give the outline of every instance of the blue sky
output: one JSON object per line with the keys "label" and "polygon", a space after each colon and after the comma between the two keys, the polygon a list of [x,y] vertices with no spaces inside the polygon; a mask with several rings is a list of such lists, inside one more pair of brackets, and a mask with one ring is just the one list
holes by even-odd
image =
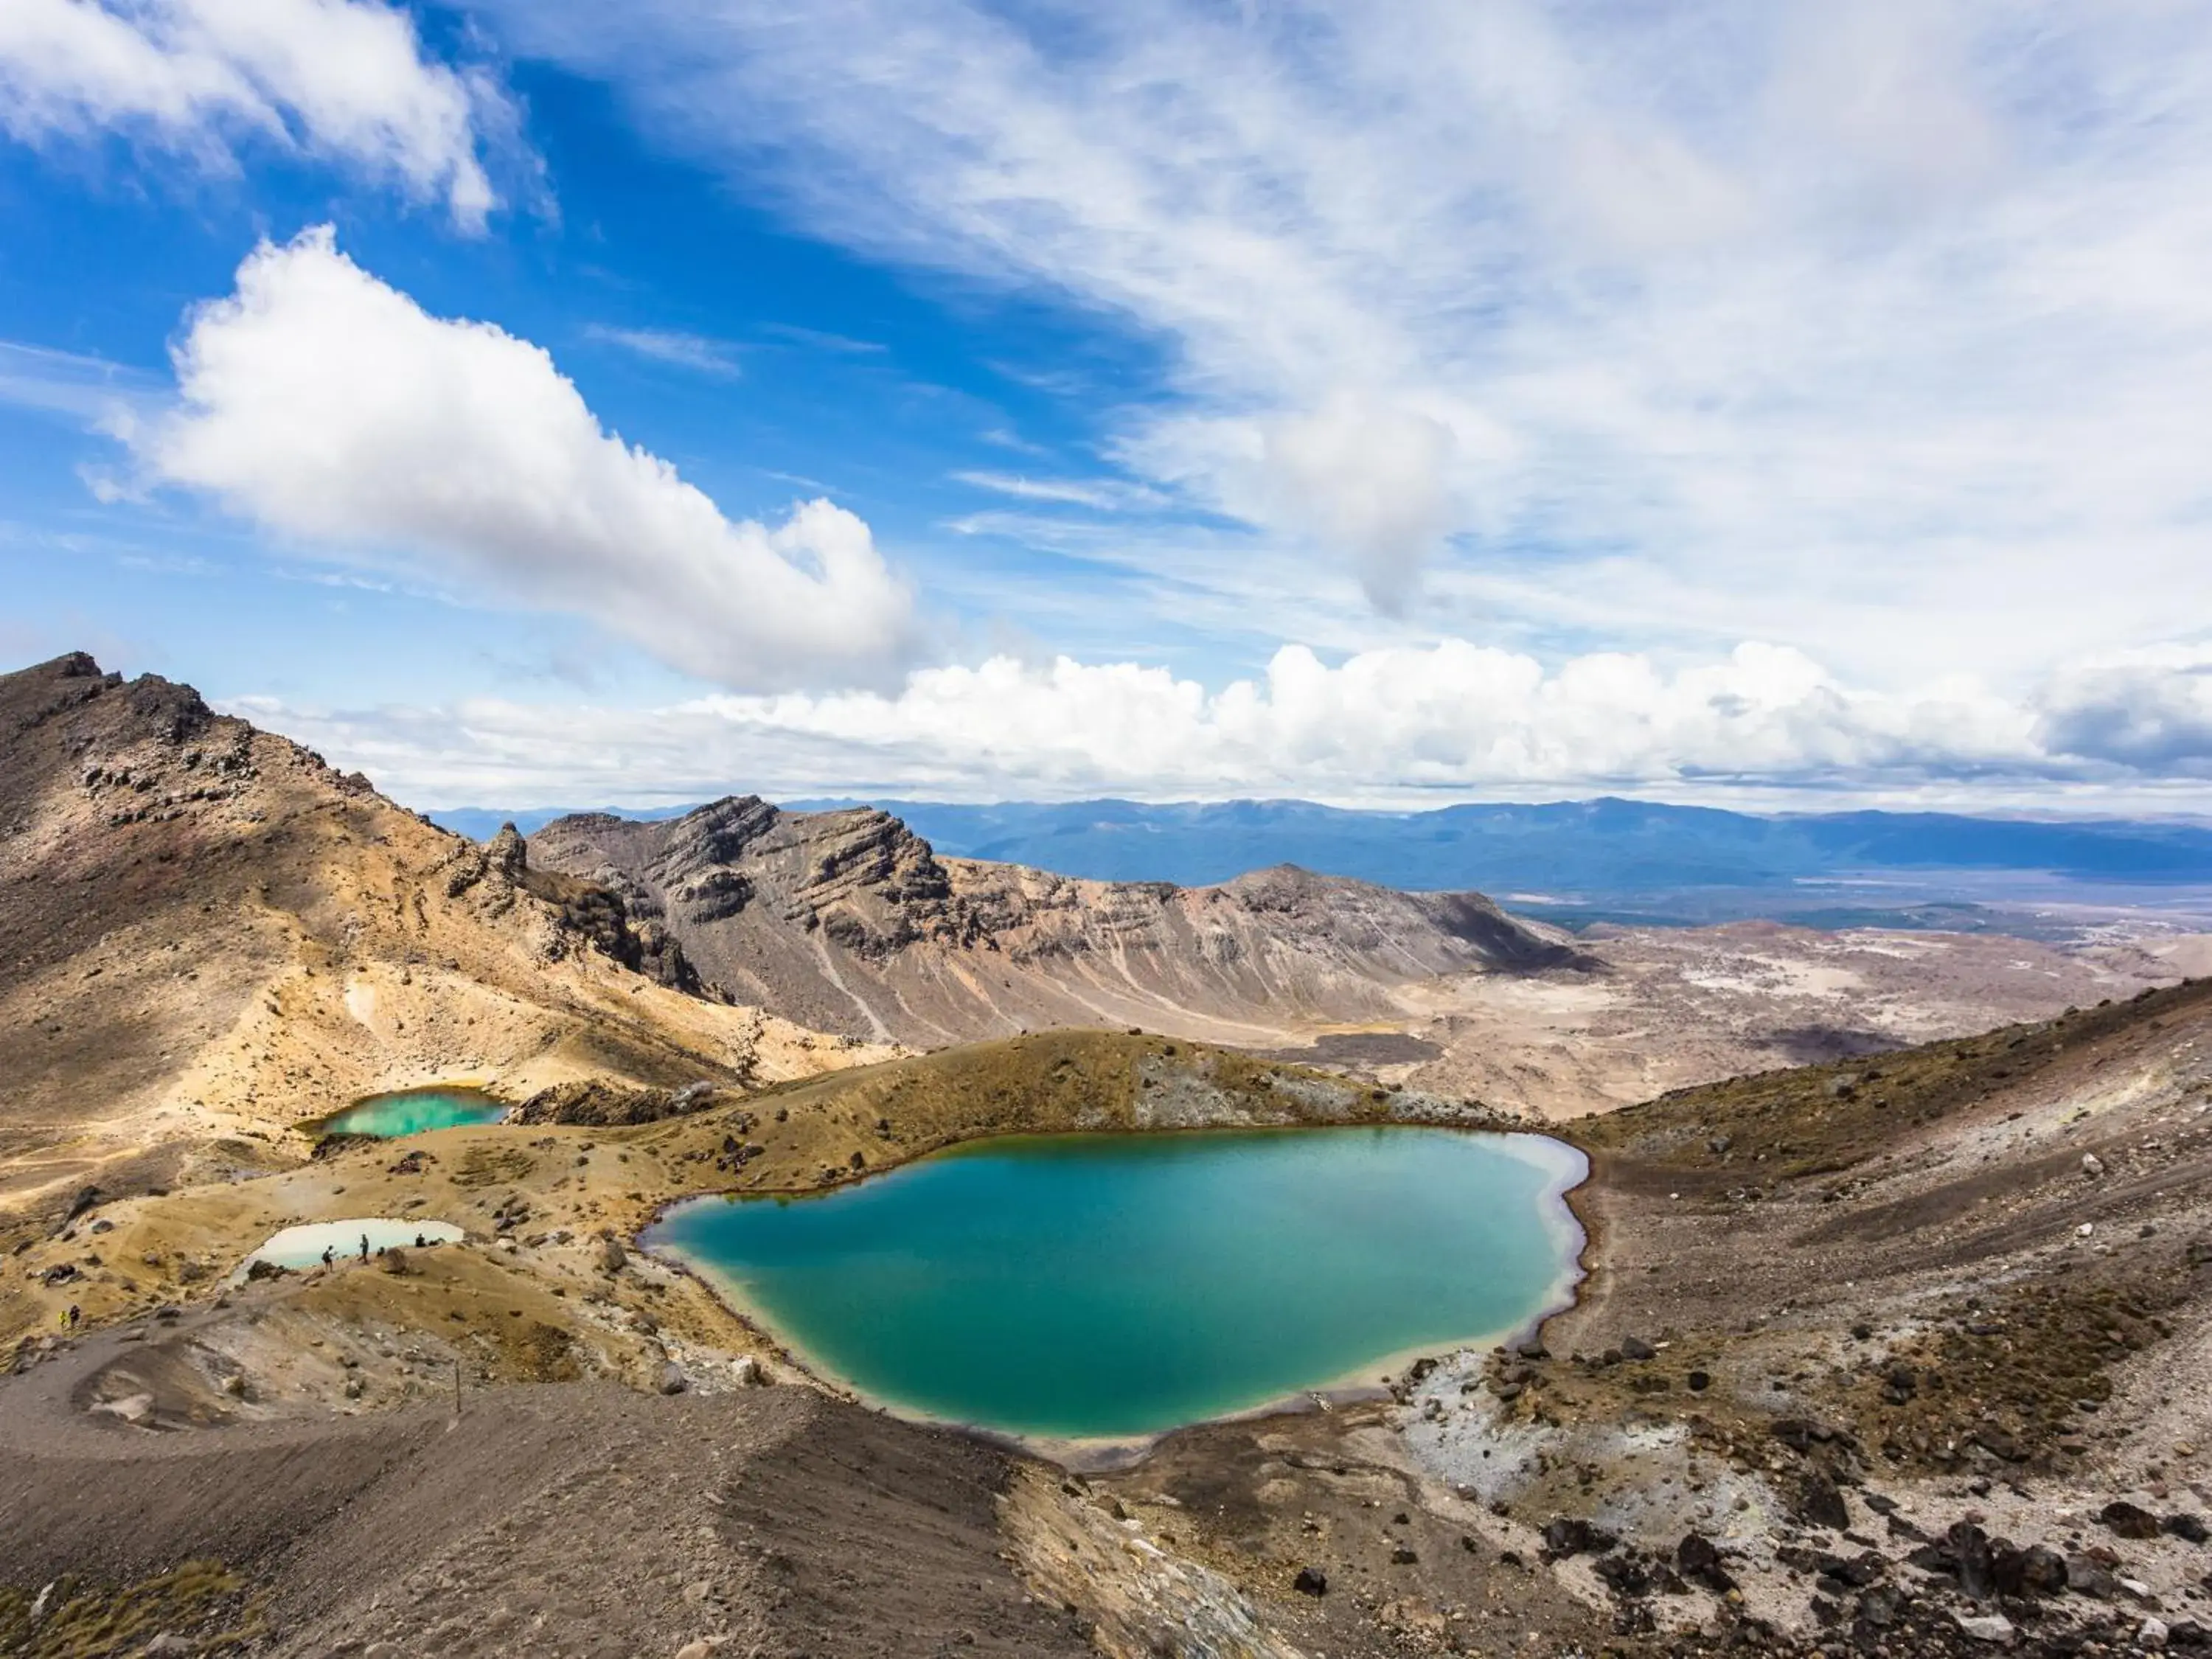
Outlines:
{"label": "blue sky", "polygon": [[1000,797],[1289,795],[1381,803],[1620,793],[1773,806],[1860,801],[2056,810],[2198,811],[2212,762],[2212,577],[2203,446],[2212,383],[2212,15],[2185,3],[1677,4],[1141,0],[1115,9],[942,0],[635,0],[617,15],[567,0],[398,8],[372,0],[15,0],[0,22],[0,655],[20,663],[75,647],[177,678],[370,774],[410,804],[671,801],[724,792]]}

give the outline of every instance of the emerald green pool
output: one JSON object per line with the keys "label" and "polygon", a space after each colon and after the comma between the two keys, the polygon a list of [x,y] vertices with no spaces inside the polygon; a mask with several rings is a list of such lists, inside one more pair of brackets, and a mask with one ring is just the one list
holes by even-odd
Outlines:
{"label": "emerald green pool", "polygon": [[1015,1138],[969,1144],[820,1196],[696,1199],[672,1208],[645,1240],[693,1266],[820,1370],[896,1409],[1021,1435],[1074,1438],[1142,1436],[1348,1380],[1376,1382],[1379,1364],[1411,1352],[1501,1337],[1565,1303],[1577,1279],[1582,1235],[1563,1198],[1587,1170],[1581,1153],[1545,1137],[1395,1127]]}
{"label": "emerald green pool", "polygon": [[347,1133],[392,1138],[453,1127],[498,1122],[509,1109],[507,1103],[471,1089],[430,1088],[400,1091],[368,1097],[321,1121],[319,1132],[328,1134]]}

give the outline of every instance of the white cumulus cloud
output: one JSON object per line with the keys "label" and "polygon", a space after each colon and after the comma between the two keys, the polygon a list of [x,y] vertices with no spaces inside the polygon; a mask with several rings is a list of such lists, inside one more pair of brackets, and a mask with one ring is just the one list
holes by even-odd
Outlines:
{"label": "white cumulus cloud", "polygon": [[197,308],[173,355],[180,398],[172,411],[121,428],[147,483],[182,486],[212,495],[230,510],[323,555],[371,562],[392,559],[527,606],[573,612],[599,623],[679,669],[724,686],[754,688],[874,682],[896,671],[908,646],[912,600],[859,518],[823,500],[801,505],[779,526],[730,519],[666,462],[606,431],[545,351],[489,324],[435,318],[346,258],[326,227],[280,246],[264,243],[240,266],[234,295]]}
{"label": "white cumulus cloud", "polygon": [[408,12],[375,0],[8,0],[0,6],[0,131],[30,143],[112,131],[228,171],[240,141],[258,140],[347,164],[424,201],[442,201],[458,224],[478,229],[498,198],[478,153],[485,131],[504,137],[515,125],[513,107],[489,79],[429,60]]}
{"label": "white cumulus cloud", "polygon": [[539,708],[493,699],[437,708],[319,709],[253,702],[244,710],[368,773],[405,800],[432,805],[691,801],[738,789],[778,795],[872,794],[963,799],[1080,798],[1109,793],[1159,799],[1288,795],[1361,805],[1620,793],[1819,810],[1849,803],[2193,811],[2212,766],[2203,649],[2178,649],[2172,661],[2091,664],[2060,673],[2034,696],[2008,699],[1970,679],[1936,681],[1900,694],[1852,685],[1793,648],[1747,642],[1717,658],[1668,666],[1637,653],[1592,653],[1549,668],[1527,655],[1454,640],[1427,647],[1363,651],[1330,664],[1302,646],[1283,647],[1261,673],[1213,690],[1154,665],[1006,658],[915,670],[896,692],[714,696],[660,708]]}
{"label": "white cumulus cloud", "polygon": [[2144,770],[2203,779],[2212,778],[2212,642],[2173,643],[2100,656],[2069,665],[2053,676],[2039,697],[2042,738],[2054,749]]}

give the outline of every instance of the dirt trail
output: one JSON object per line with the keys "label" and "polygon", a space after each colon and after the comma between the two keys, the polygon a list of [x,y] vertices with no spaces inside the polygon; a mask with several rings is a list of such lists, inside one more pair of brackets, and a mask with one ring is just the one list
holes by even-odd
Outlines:
{"label": "dirt trail", "polygon": [[971,1442],[879,1418],[802,1389],[659,1398],[605,1384],[499,1389],[467,1397],[460,1418],[437,1406],[351,1419],[245,1425],[166,1435],[99,1425],[70,1409],[70,1391],[112,1354],[100,1343],[0,1383],[0,1580],[27,1591],[68,1573],[130,1583],[196,1559],[218,1559],[264,1589],[262,1654],[355,1654],[380,1641],[398,1654],[672,1655],[688,1642],[719,1638],[761,1655],[1076,1654],[1089,1651],[1064,1614],[1034,1603],[1003,1559],[995,1503],[1012,1467],[1006,1456]]}

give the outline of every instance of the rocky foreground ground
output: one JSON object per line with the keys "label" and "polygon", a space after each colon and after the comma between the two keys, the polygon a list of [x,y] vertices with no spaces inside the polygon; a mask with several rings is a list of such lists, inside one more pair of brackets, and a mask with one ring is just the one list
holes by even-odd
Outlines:
{"label": "rocky foreground ground", "polygon": [[[2032,946],[1728,930],[1672,943],[1599,942],[1605,962],[1403,981],[1397,1021],[1305,1024],[1224,1049],[1182,1031],[1045,1030],[911,1055],[718,997],[662,918],[590,879],[437,831],[295,745],[211,713],[185,687],[118,680],[76,656],[0,678],[0,1651],[46,1654],[840,1656],[985,1652],[1213,1656],[2118,1653],[2204,1647],[2212,1358],[2212,981],[2143,991],[2174,963],[2124,944],[2044,958]],[[1134,1455],[1063,1462],[891,1419],[825,1389],[692,1279],[634,1247],[658,1206],[688,1193],[819,1190],[980,1134],[1363,1121],[1508,1128],[1551,1121],[1556,1089],[1589,1104],[1671,1091],[1554,1128],[1589,1150],[1587,1279],[1577,1304],[1512,1352],[1444,1352],[1312,1409],[1192,1429]],[[319,1137],[314,1119],[367,1089],[471,1078],[523,1103],[515,1122],[384,1143]],[[246,1253],[283,1226],[372,1214],[451,1222],[463,1242],[307,1273],[239,1279]],[[1977,1008],[2014,1024],[1899,1051],[1898,1038],[1958,1031]]]}
{"label": "rocky foreground ground", "polygon": [[[11,1259],[8,1309],[80,1297],[100,1328],[72,1339],[23,1319],[0,1399],[0,1638],[24,1652],[371,1653],[1152,1654],[2112,1654],[2206,1646],[2212,1281],[2212,984],[2197,982],[1986,1036],[1692,1091],[1576,1126],[1590,1154],[1589,1279],[1578,1304],[1513,1352],[1440,1353],[1328,1407],[1188,1430],[1133,1458],[1077,1471],[832,1398],[684,1276],[619,1244],[658,1194],[720,1185],[831,1183],[957,1137],[1010,1128],[1322,1121],[1482,1121],[1463,1105],[1152,1037],[1061,1032],[865,1069],[649,1122],[452,1131],[399,1148],[342,1146],[291,1175],[238,1184],[270,1207],[245,1217],[190,1191],[94,1207]],[[405,1207],[465,1221],[471,1241],[377,1264],[227,1286],[182,1272],[239,1234],[327,1202]]]}

